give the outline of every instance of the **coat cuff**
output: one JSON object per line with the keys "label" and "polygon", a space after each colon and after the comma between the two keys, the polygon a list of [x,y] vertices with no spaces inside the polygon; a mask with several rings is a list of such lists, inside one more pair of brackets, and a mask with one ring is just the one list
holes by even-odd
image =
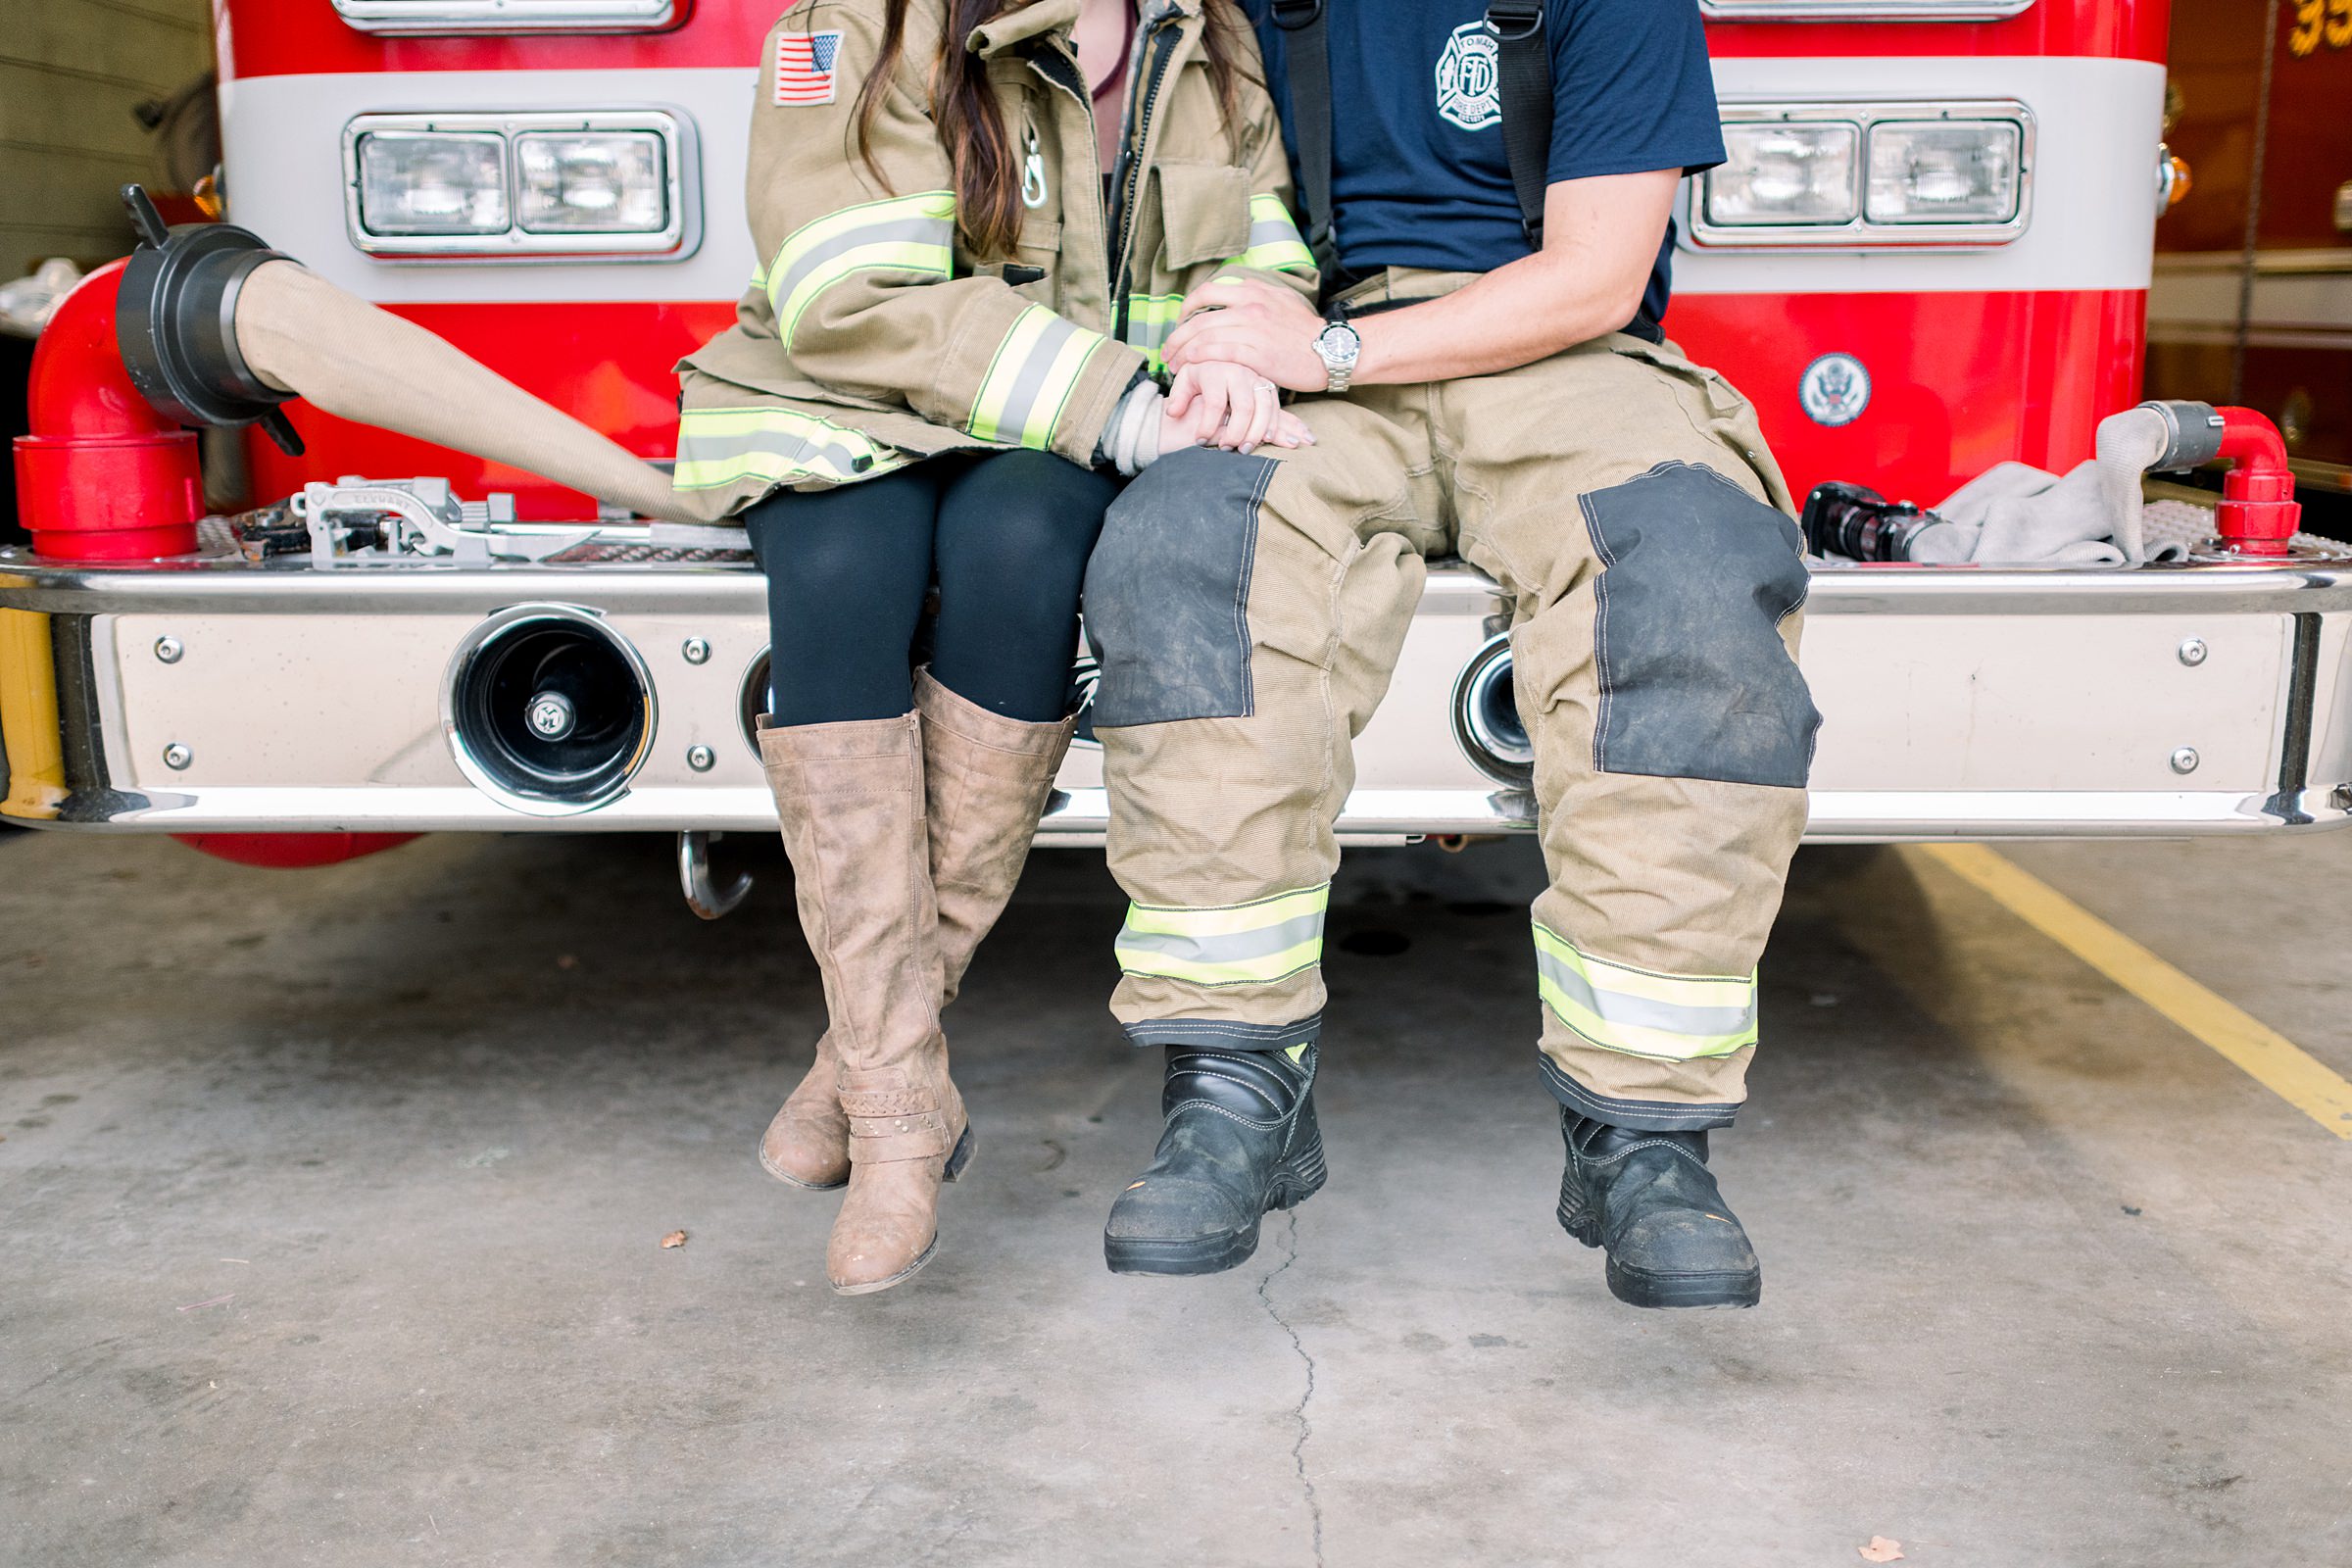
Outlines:
{"label": "coat cuff", "polygon": [[1147,371],[1143,356],[1133,348],[1105,339],[1091,352],[1051,437],[1051,451],[1084,466],[1093,466],[1109,431],[1110,422],[1130,387]]}

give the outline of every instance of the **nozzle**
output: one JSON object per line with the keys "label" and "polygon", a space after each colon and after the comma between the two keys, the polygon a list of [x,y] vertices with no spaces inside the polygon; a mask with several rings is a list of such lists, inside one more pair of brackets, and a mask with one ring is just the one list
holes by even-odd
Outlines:
{"label": "nozzle", "polygon": [[141,240],[126,267],[117,305],[117,339],[126,371],[137,390],[161,412],[183,425],[234,426],[259,422],[282,452],[299,457],[302,440],[278,406],[294,394],[270,387],[250,369],[238,347],[234,326],[237,304],[246,279],[261,266],[288,258],[246,230],[221,222],[168,227],[141,186],[131,182],[121,193]]}

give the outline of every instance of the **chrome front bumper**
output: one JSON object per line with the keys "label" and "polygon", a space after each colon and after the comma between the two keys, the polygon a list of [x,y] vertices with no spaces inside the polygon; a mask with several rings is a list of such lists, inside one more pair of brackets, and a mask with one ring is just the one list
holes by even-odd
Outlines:
{"label": "chrome front bumper", "polygon": [[[744,721],[746,688],[765,644],[763,584],[748,564],[667,560],[642,549],[572,564],[466,565],[419,561],[326,568],[230,559],[124,568],[56,565],[0,551],[0,698],[8,772],[0,814],[25,825],[108,831],[548,830],[771,830],[774,814]],[[1801,660],[1825,718],[1814,775],[1810,839],[1824,841],[2232,833],[2335,825],[2352,814],[2352,561],[2307,559],[2291,563],[2037,571],[1896,566],[1815,570]],[[443,701],[454,656],[491,615],[529,602],[585,610],[626,646],[651,685],[643,756],[616,796],[587,810],[507,799],[463,764]],[[1466,673],[1506,625],[1508,607],[1491,582],[1464,566],[1440,566],[1431,581],[1387,702],[1357,745],[1358,782],[1340,824],[1351,841],[1529,830],[1533,799],[1474,762],[1456,712]],[[1106,823],[1098,749],[1074,748],[1044,841],[1097,842]]]}

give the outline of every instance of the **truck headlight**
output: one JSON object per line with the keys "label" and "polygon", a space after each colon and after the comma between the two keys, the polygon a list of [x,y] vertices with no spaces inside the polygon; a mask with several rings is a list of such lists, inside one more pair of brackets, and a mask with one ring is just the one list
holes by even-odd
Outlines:
{"label": "truck headlight", "polygon": [[1888,121],[1871,126],[1867,214],[1873,223],[2002,222],[2015,216],[2019,205],[2021,126],[2014,122],[1984,121],[1933,122]]}
{"label": "truck headlight", "polygon": [[1860,250],[1896,246],[1982,248],[2008,244],[2027,228],[2031,201],[2034,121],[2026,104],[2013,100],[1728,102],[1720,107],[1727,161],[1694,180],[1683,239],[1693,250],[1802,247]]}
{"label": "truck headlight", "polygon": [[420,133],[394,130],[368,132],[357,141],[359,220],[370,233],[390,236],[486,235],[504,232],[509,226],[504,138],[494,134]]}
{"label": "truck headlight", "polygon": [[1859,126],[1847,122],[1785,123],[1728,123],[1722,127],[1728,160],[1705,180],[1705,216],[1711,223],[1738,226],[1848,222],[1856,217]]}
{"label": "truck headlight", "polygon": [[523,134],[515,142],[521,228],[534,233],[649,233],[661,230],[666,219],[664,161],[661,137],[645,130],[587,134]]}
{"label": "truck headlight", "polygon": [[583,33],[654,31],[673,24],[683,7],[679,0],[332,0],[333,9],[350,27],[363,32],[395,35],[514,34],[551,31]]}
{"label": "truck headlight", "polygon": [[343,136],[348,229],[354,246],[372,257],[456,263],[586,259],[677,261],[693,254],[701,240],[698,149],[692,120],[682,109],[645,108],[581,111],[366,113],[346,123]]}

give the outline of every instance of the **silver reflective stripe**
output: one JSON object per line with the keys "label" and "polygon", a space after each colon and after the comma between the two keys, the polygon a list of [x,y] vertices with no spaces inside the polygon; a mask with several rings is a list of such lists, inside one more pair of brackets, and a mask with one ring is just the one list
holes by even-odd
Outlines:
{"label": "silver reflective stripe", "polygon": [[1119,948],[1199,963],[1230,963],[1273,956],[1320,939],[1325,917],[1321,909],[1270,927],[1213,936],[1123,931],[1118,940]]}
{"label": "silver reflective stripe", "polygon": [[1249,232],[1249,248],[1253,250],[1259,247],[1285,243],[1296,244],[1302,243],[1298,229],[1287,218],[1253,221]]}
{"label": "silver reflective stripe", "polygon": [[1539,948],[1537,957],[1540,975],[1570,1000],[1609,1023],[1642,1027],[1685,1036],[1715,1037],[1738,1034],[1754,1026],[1758,1015],[1753,999],[1743,1007],[1712,1007],[1682,1004],[1599,990],[1560,958]]}
{"label": "silver reflective stripe", "polygon": [[1080,329],[1073,323],[1057,315],[1046,325],[1031,348],[995,422],[999,432],[1010,432],[1015,440],[1028,429],[1030,416],[1061,349]]}
{"label": "silver reflective stripe", "polygon": [[782,275],[771,280],[768,289],[772,302],[789,301],[802,282],[812,273],[848,252],[878,244],[906,243],[942,247],[953,246],[955,222],[952,218],[924,218],[883,220],[851,229],[800,253]]}
{"label": "silver reflective stripe", "polygon": [[753,453],[774,453],[803,467],[821,462],[842,478],[857,474],[861,457],[870,464],[873,454],[858,452],[840,443],[824,443],[772,426],[732,434],[710,434],[696,432],[690,419],[683,424],[678,445],[679,463],[715,463]]}

